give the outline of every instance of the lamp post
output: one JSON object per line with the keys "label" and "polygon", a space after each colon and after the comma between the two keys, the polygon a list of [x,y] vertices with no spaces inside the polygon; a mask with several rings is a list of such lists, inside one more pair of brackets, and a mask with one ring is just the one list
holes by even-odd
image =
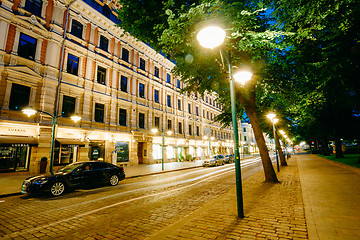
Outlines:
{"label": "lamp post", "polygon": [[[164,149],[165,141],[164,132],[162,129],[161,133],[162,141],[162,171],[164,171]],[[153,128],[153,129],[150,130],[155,134],[159,131],[157,128]],[[167,135],[171,135],[172,133],[173,132],[169,130],[165,133],[167,133]]]}
{"label": "lamp post", "polygon": [[[231,105],[234,140],[235,165],[236,185],[237,200],[238,218],[244,218],[243,205],[242,187],[241,170],[240,162],[239,145],[238,126],[237,121],[236,106],[235,91],[233,78],[237,79],[235,80],[241,79],[242,84],[251,79],[252,73],[247,72],[236,73],[233,77],[232,70],[232,65],[227,54],[224,54],[224,58],[225,58],[228,64],[228,68],[230,84]],[[197,35],[197,39],[201,46],[212,49],[216,47],[221,45],[224,41],[226,34],[224,30],[218,27],[214,26],[210,26],[201,30]],[[227,53],[230,55],[230,52]]]}
{"label": "lamp post", "polygon": [[272,113],[270,113],[266,116],[271,120],[273,128],[273,132],[275,144],[275,151],[276,157],[277,169],[278,173],[280,171],[279,164],[278,154],[277,149],[277,143],[276,138],[277,138],[275,125],[278,121],[277,117],[276,119],[276,114]]}
{"label": "lamp post", "polygon": [[[63,116],[62,114],[58,115],[55,115],[44,111],[38,110],[36,110],[30,107],[28,107],[24,109],[21,111],[29,117],[37,113],[42,113],[51,116],[52,120],[52,129],[51,142],[50,155],[50,159],[49,172],[53,175],[54,175],[53,171],[54,153],[55,131],[56,133],[57,118]],[[77,122],[82,118],[76,114],[73,114],[73,115],[69,117],[76,123]]]}

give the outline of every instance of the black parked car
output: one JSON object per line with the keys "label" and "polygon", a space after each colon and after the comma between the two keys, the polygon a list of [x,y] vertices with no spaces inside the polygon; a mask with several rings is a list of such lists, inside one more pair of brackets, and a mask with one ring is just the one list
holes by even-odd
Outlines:
{"label": "black parked car", "polygon": [[125,173],[123,168],[106,162],[92,161],[87,162],[78,162],[70,164],[60,169],[52,175],[41,175],[27,178],[22,184],[21,193],[26,194],[33,194],[49,192],[54,196],[58,196],[62,194],[66,191],[81,188],[107,183],[114,186],[118,184],[118,182],[125,178]]}

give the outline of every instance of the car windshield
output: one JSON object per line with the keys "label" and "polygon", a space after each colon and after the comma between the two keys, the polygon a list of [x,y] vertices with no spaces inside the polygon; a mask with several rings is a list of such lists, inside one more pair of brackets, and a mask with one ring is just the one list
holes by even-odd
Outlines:
{"label": "car windshield", "polygon": [[81,165],[83,164],[81,163],[72,163],[74,164],[70,164],[58,170],[57,172],[62,172],[64,173],[71,172],[75,169]]}

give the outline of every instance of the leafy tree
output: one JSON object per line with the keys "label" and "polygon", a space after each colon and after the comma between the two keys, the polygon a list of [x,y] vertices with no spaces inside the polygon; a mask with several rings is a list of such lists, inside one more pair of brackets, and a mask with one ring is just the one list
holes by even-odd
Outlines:
{"label": "leafy tree", "polygon": [[[151,41],[145,35],[142,39],[141,33],[143,26],[122,18],[120,26],[130,33],[139,32],[138,38],[153,43],[166,54],[177,63],[173,70],[176,75],[180,76],[185,83],[186,87],[183,91],[190,92],[198,92],[202,94],[206,91],[216,91],[223,106],[229,106],[229,82],[227,69],[219,50],[224,54],[228,54],[233,66],[250,66],[254,74],[252,80],[243,87],[237,87],[237,100],[244,107],[252,125],[264,168],[265,180],[271,182],[278,182],[268,152],[260,125],[256,99],[257,93],[266,91],[263,87],[267,85],[262,81],[267,80],[261,77],[264,65],[267,60],[269,50],[281,47],[275,40],[281,36],[276,32],[266,30],[261,11],[257,10],[257,5],[251,2],[225,1],[215,0],[213,1],[201,1],[197,4],[184,5],[180,8],[167,8],[164,13],[168,15],[167,21],[148,28],[159,30]],[[227,38],[224,44],[220,47],[211,51],[201,47],[196,39],[196,35],[201,28],[210,24],[215,24],[226,29],[227,33]],[[124,4],[118,16],[125,16],[124,12],[133,12],[135,7]],[[168,3],[174,1],[168,1],[162,9],[164,10]],[[145,19],[149,16],[138,16]],[[225,107],[225,111],[229,110]]]}
{"label": "leafy tree", "polygon": [[292,97],[287,99],[287,115],[291,115],[297,132],[303,135],[308,141],[318,139],[322,146],[323,153],[327,154],[327,144],[329,139],[335,139],[337,157],[342,157],[341,144],[341,138],[360,138],[360,78],[360,30],[359,20],[360,6],[358,0],[334,1],[300,1],[286,0],[284,1],[266,1],[274,9],[273,13],[278,24],[277,29],[294,32],[291,47],[283,56],[279,55],[274,60],[273,70],[278,71],[277,78],[288,78],[289,87],[294,89]]}

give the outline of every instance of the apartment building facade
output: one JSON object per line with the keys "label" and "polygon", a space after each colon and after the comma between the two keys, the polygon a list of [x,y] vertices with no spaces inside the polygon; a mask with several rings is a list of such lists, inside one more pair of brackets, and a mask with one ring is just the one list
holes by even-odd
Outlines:
{"label": "apartment building facade", "polygon": [[[193,94],[189,96],[179,92],[183,86],[180,78],[170,73],[175,64],[155,51],[151,47],[127,34],[117,27],[116,11],[119,6],[116,1],[80,0],[73,2],[67,13],[67,3],[63,1],[45,0],[1,0],[0,35],[0,171],[28,171],[38,173],[41,159],[50,159],[50,146],[52,135],[52,117],[58,96],[59,115],[55,134],[54,165],[55,169],[72,162],[91,160],[100,160],[122,165],[152,164],[161,159],[163,147],[165,154],[165,161],[176,161],[187,156],[200,158],[210,154],[232,152],[232,129],[222,128],[212,120],[221,110],[221,106],[216,102],[216,94],[207,94],[203,97]],[[28,106],[43,112],[28,118],[21,110]],[[75,123],[68,117],[75,113],[81,116],[81,121]],[[208,141],[203,139],[213,137],[210,152]],[[162,139],[161,132],[172,131]],[[63,41],[65,25],[67,25],[66,39]],[[160,131],[155,134],[150,131],[155,127]]]}

